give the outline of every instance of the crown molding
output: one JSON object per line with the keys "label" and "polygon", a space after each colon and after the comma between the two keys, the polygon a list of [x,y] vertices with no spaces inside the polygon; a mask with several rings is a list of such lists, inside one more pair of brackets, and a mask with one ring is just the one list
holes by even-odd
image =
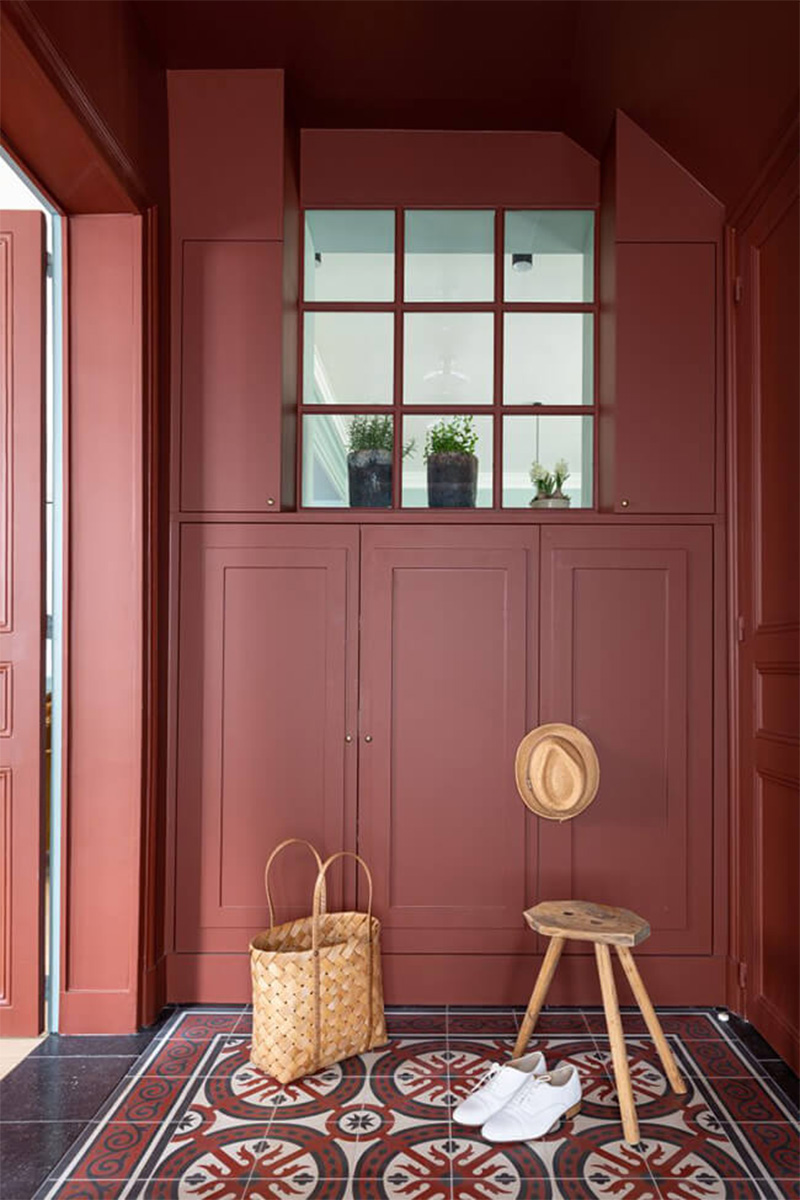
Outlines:
{"label": "crown molding", "polygon": [[27,0],[3,0],[2,13],[10,20],[34,57],[63,98],[69,105],[116,178],[139,209],[144,210],[153,202],[135,165],[69,65],[39,20],[32,11]]}

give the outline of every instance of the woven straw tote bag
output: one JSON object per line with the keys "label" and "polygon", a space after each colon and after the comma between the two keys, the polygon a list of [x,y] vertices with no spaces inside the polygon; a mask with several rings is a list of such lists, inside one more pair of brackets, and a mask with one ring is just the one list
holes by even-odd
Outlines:
{"label": "woven straw tote bag", "polygon": [[[268,874],[275,857],[284,847],[302,840],[290,839],[276,847],[265,866],[265,885],[271,926],[252,940],[250,947],[253,1000],[253,1029],[251,1062],[283,1084],[386,1043],[380,952],[380,922],[372,914],[373,882],[368,866],[359,856],[346,851],[335,853],[323,863],[314,847],[303,841],[317,860],[318,873],[314,889],[311,916],[275,926]],[[342,857],[353,857],[365,871],[369,886],[367,912],[325,912],[325,877],[330,864]]]}

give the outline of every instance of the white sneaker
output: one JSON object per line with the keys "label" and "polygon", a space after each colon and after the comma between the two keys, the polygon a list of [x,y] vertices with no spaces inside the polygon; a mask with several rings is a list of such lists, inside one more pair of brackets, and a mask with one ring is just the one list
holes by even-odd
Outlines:
{"label": "white sneaker", "polygon": [[535,1052],[505,1064],[494,1064],[476,1086],[472,1093],[457,1106],[452,1115],[454,1121],[466,1126],[480,1126],[507,1103],[532,1076],[543,1075],[546,1071],[546,1063],[542,1052]]}
{"label": "white sneaker", "polygon": [[525,1141],[542,1137],[554,1127],[562,1116],[570,1118],[580,1111],[582,1094],[579,1075],[574,1066],[566,1065],[550,1073],[531,1077],[515,1092],[505,1106],[488,1119],[482,1130],[482,1134],[489,1142]]}

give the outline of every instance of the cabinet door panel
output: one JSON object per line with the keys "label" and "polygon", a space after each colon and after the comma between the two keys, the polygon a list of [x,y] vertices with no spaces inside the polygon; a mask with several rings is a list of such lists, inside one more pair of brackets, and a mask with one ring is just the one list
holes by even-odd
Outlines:
{"label": "cabinet door panel", "polygon": [[[355,712],[355,659],[347,639],[356,628],[357,531],[228,526],[187,526],[182,538],[177,823],[177,945],[182,951],[241,951],[251,933],[265,922],[263,868],[268,853],[278,841],[290,836],[308,838],[324,853],[352,846],[354,763],[344,733]],[[276,865],[275,886],[279,921],[309,913],[313,872],[296,849]]]}
{"label": "cabinet door panel", "polygon": [[526,644],[536,530],[368,530],[363,533],[359,843],[376,874],[378,908],[385,923],[388,952],[508,952],[527,948],[520,918],[532,891],[528,839],[534,828],[515,790],[513,767],[515,749],[526,728]]}
{"label": "cabinet door panel", "polygon": [[183,511],[262,512],[279,508],[280,487],[283,297],[283,252],[281,243],[236,241],[189,241],[183,243],[181,300],[182,318],[180,405],[180,498]]}
{"label": "cabinet door panel", "polygon": [[567,721],[585,730],[596,744],[601,770],[600,790],[594,804],[575,820],[563,825],[544,823],[540,835],[540,876],[543,898],[579,897],[631,908],[649,919],[654,935],[641,949],[661,953],[711,953],[712,845],[711,534],[709,529],[632,528],[594,529],[546,529],[542,535],[541,721]]}
{"label": "cabinet door panel", "polygon": [[658,244],[618,244],[616,248],[617,308],[616,482],[615,509],[646,513],[713,513],[715,494],[716,287],[716,246],[710,243]]}

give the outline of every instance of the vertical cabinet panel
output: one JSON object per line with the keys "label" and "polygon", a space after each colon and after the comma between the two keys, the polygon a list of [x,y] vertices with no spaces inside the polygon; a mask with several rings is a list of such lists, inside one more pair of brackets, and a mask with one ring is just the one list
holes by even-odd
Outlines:
{"label": "vertical cabinet panel", "polygon": [[579,896],[632,908],[648,918],[654,935],[641,949],[657,953],[707,954],[711,952],[712,849],[712,802],[711,587],[712,551],[710,530],[657,527],[545,529],[542,535],[541,721],[568,721],[585,730],[596,744],[601,766],[601,784],[596,802],[577,820],[565,825],[542,824],[539,869],[543,897]]}
{"label": "vertical cabinet panel", "polygon": [[520,915],[533,892],[531,836],[536,831],[516,793],[513,770],[515,748],[526,729],[526,626],[536,607],[531,580],[537,530],[488,529],[367,530],[363,532],[359,845],[376,873],[376,902],[385,924],[385,949],[389,952],[439,953],[512,952],[528,949]]}
{"label": "vertical cabinet panel", "polygon": [[[344,742],[355,713],[355,651],[358,531],[217,525],[184,527],[181,548],[181,617],[178,746],[176,918],[178,952],[242,951],[251,933],[265,923],[263,868],[267,854],[283,837],[307,837],[324,852],[353,845],[355,743]],[[276,865],[276,894],[281,900],[280,921],[308,913],[313,872],[297,858]]]}
{"label": "vertical cabinet panel", "polygon": [[617,511],[649,513],[712,513],[715,505],[716,308],[716,248],[713,243],[621,244],[616,246],[616,482],[614,504]]}
{"label": "vertical cabinet panel", "polygon": [[186,511],[265,511],[278,506],[280,495],[280,414],[282,378],[282,248],[279,243],[261,242],[191,241],[183,244],[180,421],[181,507]]}
{"label": "vertical cabinet panel", "polygon": [[284,126],[284,78],[281,70],[219,70],[168,71],[172,264],[172,506],[186,513],[271,513],[292,500],[294,465],[287,461],[286,479],[281,478],[283,388],[291,389],[294,351],[291,312],[284,302],[284,275],[290,302],[297,269],[291,202],[284,225],[285,188],[293,182]]}

